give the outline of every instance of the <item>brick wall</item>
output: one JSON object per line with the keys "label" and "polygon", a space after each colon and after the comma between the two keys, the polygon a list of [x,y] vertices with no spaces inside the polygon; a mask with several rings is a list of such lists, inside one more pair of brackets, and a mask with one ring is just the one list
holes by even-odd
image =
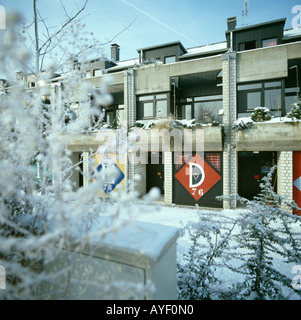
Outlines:
{"label": "brick wall", "polygon": [[[72,170],[71,178],[70,179],[72,184],[73,190],[77,190],[79,187],[79,173],[80,175],[78,168],[79,170],[78,165],[76,168],[75,166]],[[80,155],[80,153],[78,152],[73,152],[71,156],[69,157],[72,162],[73,167],[74,166],[79,163]]]}
{"label": "brick wall", "polygon": [[[282,151],[277,153],[277,193],[280,195],[285,197],[288,202],[291,202],[293,199],[293,155],[292,151]],[[284,205],[283,204],[282,208],[287,211],[291,213],[292,213],[292,211],[288,206]]]}
{"label": "brick wall", "polygon": [[124,102],[125,118],[128,123],[128,126],[131,127],[133,126],[136,120],[136,105],[135,84],[135,71],[133,70],[128,70],[124,72]]}
{"label": "brick wall", "polygon": [[89,152],[83,152],[83,185],[84,187],[88,185],[90,180],[90,161]]}
{"label": "brick wall", "polygon": [[[225,142],[223,156],[223,192],[224,196],[228,196],[231,194],[237,193],[237,164],[238,160],[235,142],[235,131],[232,130],[232,125],[237,118],[237,99],[236,88],[237,84],[236,81],[237,77],[236,62],[236,53],[229,52],[223,55],[223,101],[224,119],[223,123],[225,131]],[[225,200],[223,204],[224,209],[236,208],[236,202],[232,200],[232,202]]]}
{"label": "brick wall", "polygon": [[165,152],[163,153],[164,161],[164,203],[169,205],[172,204],[173,181],[173,169],[172,152]]}

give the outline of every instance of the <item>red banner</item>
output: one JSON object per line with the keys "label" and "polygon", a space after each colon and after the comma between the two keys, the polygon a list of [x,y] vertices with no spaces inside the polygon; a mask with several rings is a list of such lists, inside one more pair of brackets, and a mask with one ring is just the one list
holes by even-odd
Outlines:
{"label": "red banner", "polygon": [[[300,209],[301,207],[301,151],[297,151],[293,152],[293,199]],[[301,211],[299,210],[294,210],[294,213],[299,215],[300,217],[301,215]]]}

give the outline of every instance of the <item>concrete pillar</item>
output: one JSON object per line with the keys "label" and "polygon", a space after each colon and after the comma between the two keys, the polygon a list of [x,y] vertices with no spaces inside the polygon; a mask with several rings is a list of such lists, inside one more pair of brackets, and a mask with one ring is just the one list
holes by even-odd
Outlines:
{"label": "concrete pillar", "polygon": [[[237,118],[237,89],[236,91],[237,83],[237,52],[227,52],[222,56],[223,64],[223,108],[224,112],[223,123],[225,130],[225,140],[223,156],[223,195],[226,196],[237,193],[238,188],[237,183],[237,164],[238,160],[235,142],[235,132],[232,128],[232,125]],[[232,209],[236,208],[236,201],[232,201],[224,200],[223,205],[224,209]]]}
{"label": "concrete pillar", "polygon": [[83,187],[85,187],[89,184],[90,180],[89,157],[89,152],[83,152]]}
{"label": "concrete pillar", "polygon": [[[135,71],[130,69],[125,71],[124,72],[124,112],[123,125],[124,135],[128,135],[129,130],[134,124],[136,120],[136,107],[135,84]],[[129,155],[125,162],[125,181],[130,181],[128,180],[134,181],[135,171],[134,164],[129,162]]]}
{"label": "concrete pillar", "polygon": [[[145,194],[146,192],[146,164],[139,164],[134,166],[134,176],[135,182],[134,180],[135,187],[135,191],[137,191],[139,197]],[[140,177],[139,178],[139,179],[136,178]]]}
{"label": "concrete pillar", "polygon": [[129,128],[133,126],[136,120],[136,105],[135,84],[135,70],[131,69],[130,69],[124,72],[124,104],[125,118],[127,122],[127,124]]}
{"label": "concrete pillar", "polygon": [[173,184],[173,169],[172,152],[165,152],[163,153],[164,161],[164,203],[168,205],[170,205],[172,204]]}
{"label": "concrete pillar", "polygon": [[[285,197],[286,201],[291,202],[293,199],[293,152],[291,151],[281,151],[277,153],[277,193],[282,196]],[[290,213],[292,213],[292,211],[289,206],[283,204],[282,209]]]}
{"label": "concrete pillar", "polygon": [[70,161],[71,160],[73,166],[77,166],[72,169],[72,174],[70,179],[72,183],[72,188],[73,190],[77,190],[79,187],[79,178],[80,172],[79,174],[78,166],[75,165],[78,165],[80,157],[80,153],[74,151],[70,157]]}

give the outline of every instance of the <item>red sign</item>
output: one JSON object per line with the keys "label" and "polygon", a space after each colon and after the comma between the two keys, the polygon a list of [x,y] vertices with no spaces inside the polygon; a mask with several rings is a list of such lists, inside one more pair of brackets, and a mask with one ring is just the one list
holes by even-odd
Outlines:
{"label": "red sign", "polygon": [[188,161],[175,175],[176,179],[180,182],[196,201],[197,201],[207,193],[222,177],[202,158],[197,153],[193,158]]}
{"label": "red sign", "polygon": [[[301,207],[301,153],[300,151],[296,151],[294,152],[293,153],[293,198],[300,209]],[[298,210],[294,210],[294,213],[300,215],[301,215],[301,212]]]}

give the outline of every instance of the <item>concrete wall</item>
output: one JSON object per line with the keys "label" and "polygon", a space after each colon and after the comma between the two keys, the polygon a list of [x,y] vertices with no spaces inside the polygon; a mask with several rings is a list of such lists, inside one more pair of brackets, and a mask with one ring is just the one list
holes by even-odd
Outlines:
{"label": "concrete wall", "polygon": [[197,59],[195,60],[175,63],[166,65],[155,65],[155,64],[138,67],[136,70],[136,89],[135,91],[136,95],[146,94],[160,92],[166,92],[171,90],[170,85],[170,78],[179,76],[186,75],[215,70],[222,70],[222,65],[221,56],[216,56],[214,57]]}
{"label": "concrete wall", "polygon": [[252,128],[245,130],[236,132],[235,139],[236,146],[238,151],[283,151],[281,150],[290,151],[301,151],[301,123],[299,122],[276,123],[270,122],[265,123],[258,123],[254,124]]}
{"label": "concrete wall", "polygon": [[[70,179],[72,184],[73,190],[77,190],[79,187],[79,176],[80,174],[78,169],[80,168],[78,166],[72,169],[72,174]],[[72,162],[73,166],[77,165],[78,164],[80,159],[80,154],[82,153],[77,152],[73,152],[71,156],[70,155],[70,159]]]}

